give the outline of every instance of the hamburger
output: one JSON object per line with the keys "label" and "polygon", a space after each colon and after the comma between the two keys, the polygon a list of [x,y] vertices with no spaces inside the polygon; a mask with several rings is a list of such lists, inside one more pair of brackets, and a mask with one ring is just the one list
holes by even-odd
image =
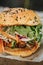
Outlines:
{"label": "hamburger", "polygon": [[24,8],[9,8],[8,10],[4,10],[1,14],[0,12],[0,40],[2,41],[3,47],[3,51],[6,53],[13,55],[21,56],[24,57],[32,55],[33,53],[37,51],[40,46],[41,37],[42,37],[41,29],[42,27],[39,16],[37,15],[35,11],[26,9]]}

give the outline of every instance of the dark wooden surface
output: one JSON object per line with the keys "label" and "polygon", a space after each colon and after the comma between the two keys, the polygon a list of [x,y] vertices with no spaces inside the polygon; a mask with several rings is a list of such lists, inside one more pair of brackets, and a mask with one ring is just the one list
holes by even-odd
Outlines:
{"label": "dark wooden surface", "polygon": [[22,62],[24,61],[20,62],[22,61],[13,60],[5,58],[0,58],[0,65],[43,65],[43,62],[36,63],[38,62],[34,63],[36,62]]}
{"label": "dark wooden surface", "polygon": [[24,4],[25,0],[0,0],[0,6],[4,6],[11,7],[24,7]]}

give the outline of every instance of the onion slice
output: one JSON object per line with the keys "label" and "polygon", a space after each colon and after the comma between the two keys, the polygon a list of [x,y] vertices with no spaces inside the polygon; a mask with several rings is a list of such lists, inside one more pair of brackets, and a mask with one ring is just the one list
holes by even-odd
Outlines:
{"label": "onion slice", "polygon": [[1,39],[7,43],[9,43],[7,38],[1,35],[0,34],[0,39]]}
{"label": "onion slice", "polygon": [[15,31],[15,34],[22,36],[24,35],[22,35]]}
{"label": "onion slice", "polygon": [[21,41],[25,41],[25,42],[33,40],[34,38],[31,39],[27,37],[25,37],[17,32],[14,33],[20,36],[19,37]]}
{"label": "onion slice", "polygon": [[25,42],[33,40],[33,37],[32,39],[28,38],[22,38],[21,41],[25,41]]}

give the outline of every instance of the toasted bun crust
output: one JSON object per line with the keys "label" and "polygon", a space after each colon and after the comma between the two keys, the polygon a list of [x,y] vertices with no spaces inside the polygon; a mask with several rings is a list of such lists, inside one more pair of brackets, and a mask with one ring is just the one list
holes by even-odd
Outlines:
{"label": "toasted bun crust", "polygon": [[40,20],[38,16],[34,11],[22,8],[9,8],[9,9],[4,11],[1,13],[0,14],[0,26],[5,26],[18,25],[27,25],[32,26],[40,24]]}
{"label": "toasted bun crust", "polygon": [[9,54],[19,56],[24,57],[29,56],[35,52],[36,52],[39,47],[40,47],[40,43],[37,43],[39,44],[35,44],[37,45],[32,48],[33,49],[26,48],[22,49],[24,48],[17,48],[13,49],[6,47],[4,48],[4,52]]}

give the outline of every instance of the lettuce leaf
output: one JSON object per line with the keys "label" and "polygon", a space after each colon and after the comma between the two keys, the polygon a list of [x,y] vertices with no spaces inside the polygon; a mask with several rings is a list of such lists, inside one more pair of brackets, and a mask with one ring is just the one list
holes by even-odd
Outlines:
{"label": "lettuce leaf", "polygon": [[[15,31],[22,35],[26,36],[30,38],[34,38],[34,40],[38,40],[36,41],[40,42],[42,37],[42,33],[40,33],[42,28],[42,25],[40,24],[36,26],[27,26],[23,25],[17,26],[9,26],[7,29],[7,27],[3,30],[7,31],[7,33],[14,35],[14,33]],[[9,29],[9,30],[8,31],[8,29]]]}

